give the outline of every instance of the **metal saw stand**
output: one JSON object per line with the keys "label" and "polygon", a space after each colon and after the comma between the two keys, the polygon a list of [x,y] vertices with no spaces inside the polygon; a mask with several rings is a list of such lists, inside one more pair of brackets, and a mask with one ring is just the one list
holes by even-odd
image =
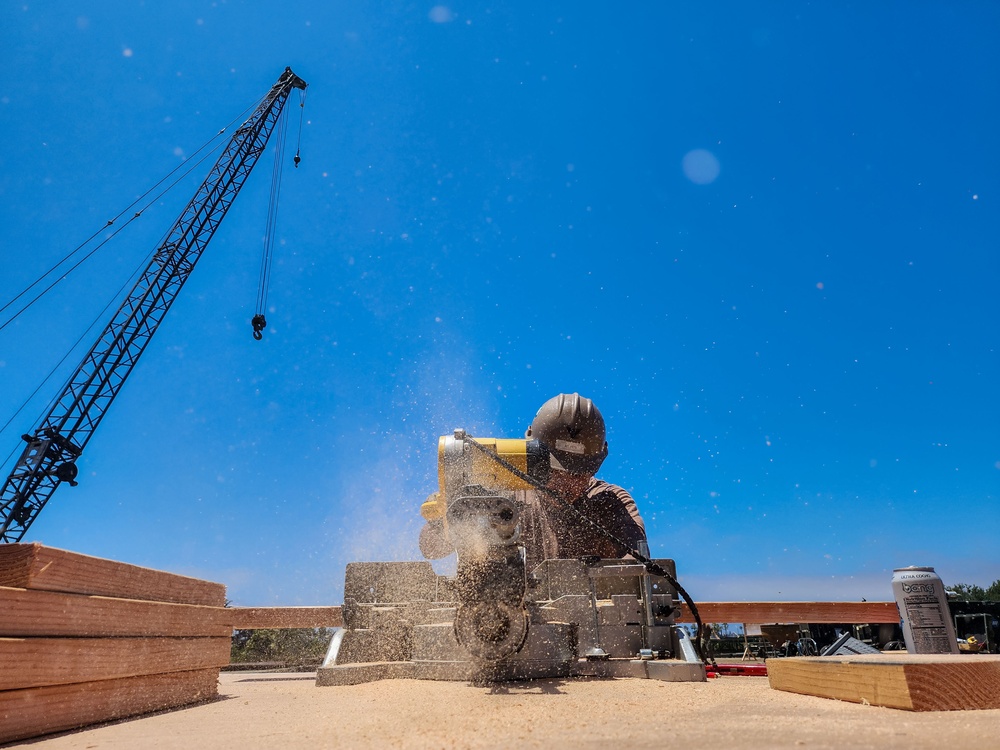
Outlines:
{"label": "metal saw stand", "polygon": [[[351,563],[346,568],[343,616],[344,627],[335,633],[326,657],[317,674],[317,686],[357,684],[381,679],[404,678],[490,682],[584,676],[609,677],[637,677],[670,681],[706,681],[706,672],[685,632],[673,622],[679,604],[676,593],[664,578],[648,574],[643,566],[630,559],[588,561],[562,559],[544,561],[529,574],[525,604],[530,622],[525,643],[519,652],[498,661],[474,660],[456,638],[453,622],[457,605],[453,578],[435,574],[429,562],[395,562]],[[673,560],[663,559],[655,561],[673,576],[675,568]]]}

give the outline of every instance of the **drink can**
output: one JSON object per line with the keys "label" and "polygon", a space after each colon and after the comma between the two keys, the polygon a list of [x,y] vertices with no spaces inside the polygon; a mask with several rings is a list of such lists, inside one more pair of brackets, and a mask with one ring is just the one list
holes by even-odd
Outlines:
{"label": "drink can", "polygon": [[943,583],[932,567],[908,567],[893,570],[892,589],[902,622],[903,634],[908,653],[938,654],[943,653],[959,653],[955,631]]}

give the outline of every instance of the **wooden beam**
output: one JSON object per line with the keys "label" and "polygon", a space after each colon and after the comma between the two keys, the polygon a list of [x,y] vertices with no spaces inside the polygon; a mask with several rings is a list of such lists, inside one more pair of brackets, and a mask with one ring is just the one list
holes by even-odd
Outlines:
{"label": "wooden beam", "polygon": [[977,709],[1000,709],[1000,655],[979,655],[873,654],[844,657],[800,657],[769,659],[767,663],[769,685],[774,689],[858,703],[917,711],[931,711]]}
{"label": "wooden beam", "polygon": [[[830,623],[863,624],[899,623],[899,616],[894,602],[702,602],[696,603],[703,622],[725,622],[763,624],[780,622],[799,623]],[[310,607],[234,607],[225,609],[231,616],[233,627],[237,629],[342,627],[340,606]],[[678,622],[695,622],[685,603],[678,618]]]}
{"label": "wooden beam", "polygon": [[225,603],[225,586],[221,584],[48,547],[36,543],[0,545],[0,586],[199,605],[223,607]]}
{"label": "wooden beam", "polygon": [[224,609],[234,629],[306,628],[337,627],[342,626],[341,610],[340,606],[305,606],[303,607],[233,607]]}
{"label": "wooden beam", "polygon": [[[899,623],[900,619],[895,602],[695,602],[703,623],[734,623],[757,624],[786,623],[827,623],[862,624]],[[681,622],[695,622],[687,605],[683,604],[677,620]]]}
{"label": "wooden beam", "polygon": [[231,617],[224,608],[123,599],[4,587],[0,587],[0,636],[16,637],[65,636],[81,637],[162,636],[230,636],[232,627]]}
{"label": "wooden beam", "polygon": [[225,637],[204,638],[0,638],[0,690],[7,690],[121,678],[142,675],[216,668],[228,665],[230,660],[231,638]]}
{"label": "wooden beam", "polygon": [[218,668],[194,671],[151,675],[101,681],[4,691],[0,692],[0,744],[97,723],[210,700],[218,696]]}

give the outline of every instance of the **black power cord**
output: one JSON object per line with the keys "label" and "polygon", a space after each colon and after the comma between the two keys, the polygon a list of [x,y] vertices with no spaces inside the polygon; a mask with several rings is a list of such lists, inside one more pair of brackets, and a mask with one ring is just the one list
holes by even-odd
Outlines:
{"label": "black power cord", "polygon": [[696,634],[694,644],[697,655],[703,663],[709,663],[705,656],[703,647],[704,635],[704,626],[694,601],[673,575],[648,557],[632,547],[579,510],[571,503],[566,502],[564,498],[533,477],[521,471],[503,458],[466,434],[465,439],[480,452],[518,478],[570,509],[596,530],[621,548],[627,550],[632,557],[643,565],[650,574],[665,578],[685,600],[696,623]]}

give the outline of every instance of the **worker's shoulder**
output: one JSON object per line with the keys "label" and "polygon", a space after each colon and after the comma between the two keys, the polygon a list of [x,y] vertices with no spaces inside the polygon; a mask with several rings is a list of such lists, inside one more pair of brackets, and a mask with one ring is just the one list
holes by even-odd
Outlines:
{"label": "worker's shoulder", "polygon": [[621,501],[633,501],[632,497],[628,491],[619,486],[600,479],[594,478],[587,490],[587,495],[592,498],[596,498],[600,496],[616,498]]}

